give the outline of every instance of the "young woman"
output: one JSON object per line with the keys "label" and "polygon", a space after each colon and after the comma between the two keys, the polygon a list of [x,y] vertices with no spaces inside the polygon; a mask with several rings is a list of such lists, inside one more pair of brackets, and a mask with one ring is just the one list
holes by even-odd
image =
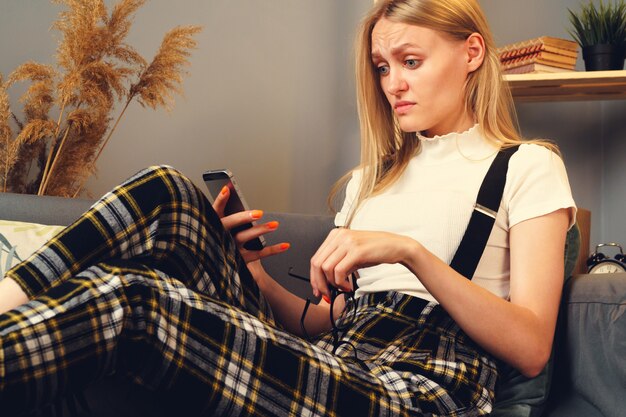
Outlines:
{"label": "young woman", "polygon": [[[0,411],[3,415],[41,406],[114,372],[169,397],[172,405],[194,415],[476,416],[492,410],[498,358],[531,377],[542,370],[550,354],[562,283],[565,234],[576,217],[565,169],[553,146],[540,142],[523,142],[514,126],[512,100],[502,81],[494,43],[476,0],[379,0],[363,23],[357,48],[357,81],[362,137],[362,164],[347,176],[346,196],[334,229],[311,260],[310,276],[313,292],[332,302],[309,305],[280,287],[263,269],[260,259],[286,250],[289,244],[277,244],[256,252],[244,250],[243,243],[278,227],[271,221],[231,236],[228,230],[263,215],[257,210],[221,216],[230,192],[226,188],[211,208],[202,194],[189,180],[168,166],[146,169],[105,196],[89,211],[29,259],[12,270],[0,284]],[[481,182],[498,152],[519,145],[511,157],[500,207],[486,249],[473,276],[463,276],[449,266],[469,221]],[[349,292],[357,285],[356,298],[336,297],[337,291]],[[329,320],[330,308],[338,321]]]}

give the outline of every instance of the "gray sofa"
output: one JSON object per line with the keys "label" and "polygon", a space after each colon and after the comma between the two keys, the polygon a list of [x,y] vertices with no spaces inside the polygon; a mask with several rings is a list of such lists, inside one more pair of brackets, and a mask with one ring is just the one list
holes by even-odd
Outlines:
{"label": "gray sofa", "polygon": [[[533,410],[541,410],[545,417],[611,417],[626,416],[626,274],[575,275],[566,283],[554,358],[554,369],[549,400],[533,399],[540,405]],[[282,224],[276,233],[268,237],[270,242],[290,241],[292,248],[285,253],[266,260],[266,268],[290,290],[303,297],[311,297],[307,283],[288,277],[289,268],[302,275],[308,274],[308,260],[332,226],[332,217],[268,212],[264,218],[277,220]],[[152,394],[124,379],[112,376],[87,388],[84,395],[92,416],[108,416],[172,415],[166,413],[167,408]],[[88,200],[8,194],[0,194],[0,219],[66,225],[92,205]],[[525,409],[525,403],[518,406]]]}

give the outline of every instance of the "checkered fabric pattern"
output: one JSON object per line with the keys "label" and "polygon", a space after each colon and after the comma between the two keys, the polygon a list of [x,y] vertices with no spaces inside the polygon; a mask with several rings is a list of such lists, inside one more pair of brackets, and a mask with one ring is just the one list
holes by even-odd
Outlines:
{"label": "checkered fabric pattern", "polygon": [[[361,366],[382,380],[389,390],[393,391],[411,408],[430,416],[470,416],[486,414],[491,410],[498,371],[493,360],[465,334],[443,309],[441,305],[411,296],[391,291],[386,293],[366,294],[355,300],[348,300],[344,313],[338,320],[338,327],[347,327],[340,340],[336,355]],[[325,334],[315,344],[325,350],[333,350],[332,334]],[[355,361],[352,345],[356,347],[357,357]],[[344,324],[347,319],[353,324]]]}
{"label": "checkered fabric pattern", "polygon": [[366,296],[356,301],[357,321],[343,336],[357,344],[358,361],[341,349],[333,356],[327,335],[312,344],[279,328],[230,237],[200,191],[180,173],[168,167],[154,167],[141,172],[105,196],[84,215],[26,261],[7,273],[31,296],[31,302],[0,316],[0,416],[18,415],[54,402],[59,398],[84,388],[91,381],[116,373],[157,392],[164,405],[179,415],[236,416],[473,416],[489,413],[497,373],[492,362],[471,343],[440,308],[415,298],[392,293]]}

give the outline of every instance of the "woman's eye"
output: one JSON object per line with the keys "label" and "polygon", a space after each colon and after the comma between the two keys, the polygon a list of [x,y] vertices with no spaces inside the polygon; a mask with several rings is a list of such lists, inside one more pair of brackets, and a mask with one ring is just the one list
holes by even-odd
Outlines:
{"label": "woman's eye", "polygon": [[419,61],[416,59],[408,59],[406,60],[405,61],[405,65],[407,68],[412,69],[417,68],[419,64]]}
{"label": "woman's eye", "polygon": [[378,66],[377,69],[380,75],[387,75],[389,72],[389,67],[387,66]]}

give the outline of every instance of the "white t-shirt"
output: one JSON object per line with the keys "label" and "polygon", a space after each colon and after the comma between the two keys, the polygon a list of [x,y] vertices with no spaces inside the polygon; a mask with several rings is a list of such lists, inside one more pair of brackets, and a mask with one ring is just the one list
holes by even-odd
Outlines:
{"label": "white t-shirt", "polygon": [[[467,227],[481,183],[497,152],[497,148],[483,137],[477,124],[468,131],[429,138],[417,135],[421,143],[421,152],[410,161],[405,172],[396,182],[382,193],[366,200],[355,214],[350,228],[356,230],[386,231],[412,237],[446,263],[450,263]],[[547,148],[532,144],[522,144],[511,158],[502,200],[491,235],[472,281],[505,299],[509,297],[510,283],[509,252],[509,228],[522,221],[547,214],[562,208],[571,208],[571,226],[574,222],[576,210],[564,165],[561,159]],[[413,274],[401,264],[382,264],[377,266],[360,269],[357,295],[391,290],[436,301]],[[335,219],[336,226],[344,226],[350,208],[357,192],[361,174],[357,169],[347,185],[345,202]]]}

